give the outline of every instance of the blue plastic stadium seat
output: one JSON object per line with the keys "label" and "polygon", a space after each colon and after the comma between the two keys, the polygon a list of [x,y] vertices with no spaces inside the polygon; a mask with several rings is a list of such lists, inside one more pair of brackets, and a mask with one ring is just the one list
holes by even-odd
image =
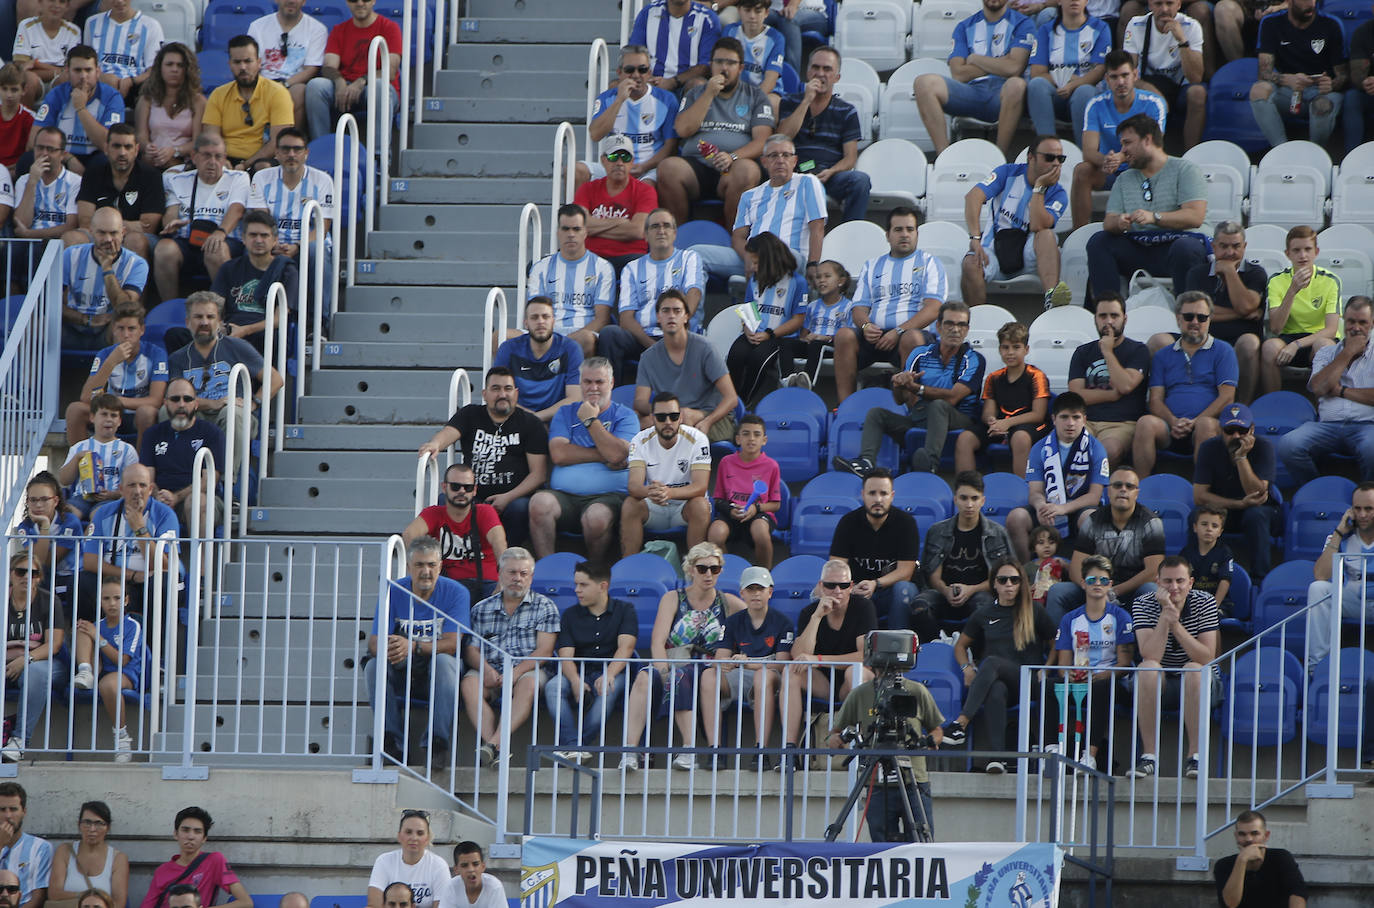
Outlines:
{"label": "blue plastic stadium seat", "polygon": [[1232,604],[1231,617],[1222,619],[1222,627],[1231,627],[1243,629],[1248,633],[1252,626],[1253,606],[1255,593],[1252,580],[1244,567],[1233,563],[1231,584],[1226,597]]}
{"label": "blue plastic stadium seat", "polygon": [[1310,481],[1296,491],[1290,500],[1284,535],[1284,559],[1314,558],[1320,553],[1325,538],[1333,529],[1345,510],[1349,507],[1356,483],[1344,477],[1324,476]]}
{"label": "blue plastic stadium seat", "polygon": [[[1370,710],[1374,703],[1374,652],[1357,647],[1341,648],[1337,700],[1337,742],[1339,747],[1350,748],[1362,746],[1366,759],[1374,750],[1374,714]],[[1329,678],[1331,654],[1316,664],[1308,684],[1307,717],[1307,739],[1314,743],[1325,746],[1327,738],[1330,683]],[[1360,728],[1360,717],[1362,706],[1364,717],[1363,737]]]}
{"label": "blue plastic stadium seat", "polygon": [[743,570],[750,566],[750,561],[738,555],[728,553],[724,555],[723,569],[717,584],[719,588],[727,592],[738,593],[740,589],[740,578]]}
{"label": "blue plastic stadium seat", "polygon": [[793,506],[790,536],[791,551],[795,554],[808,554],[824,556],[828,554],[836,525],[842,516],[861,504],[861,481],[854,474],[833,472],[819,475],[806,484]]}
{"label": "blue plastic stadium seat", "polygon": [[819,579],[825,558],[814,555],[794,555],[776,564],[771,570],[774,582],[774,592],[769,604],[788,617],[795,627],[802,610],[811,600],[811,592]]}
{"label": "blue plastic stadium seat", "polygon": [[[890,391],[880,388],[867,388],[857,392],[845,400],[832,415],[829,430],[828,453],[831,457],[838,456],[853,460],[859,456],[862,429],[865,416],[873,408],[880,407],[899,413],[906,413],[905,409],[895,402]],[[899,455],[897,444],[890,438],[884,438],[875,463],[896,472]]]}
{"label": "blue plastic stadium seat", "polygon": [[696,245],[719,245],[729,247],[731,243],[731,236],[729,231],[718,222],[706,220],[689,220],[679,226],[677,232],[675,242],[675,249],[686,249]]}
{"label": "blue plastic stadium seat", "polygon": [[1227,63],[1218,69],[1209,83],[1207,99],[1207,123],[1203,138],[1207,140],[1219,140],[1230,141],[1248,152],[1266,151],[1270,145],[1259,128],[1249,104],[1249,91],[1258,78],[1258,60],[1252,56]]}
{"label": "blue plastic stadium seat", "polygon": [[[340,168],[347,168],[351,160],[352,146],[358,144],[358,169],[353,175],[345,171],[342,177],[336,171],[334,158],[335,138],[332,133],[311,141],[308,147],[307,163],[330,174],[334,178],[336,195],[342,213],[344,194],[351,185],[356,201],[356,220],[361,222],[365,212],[365,180],[363,173],[369,162],[368,152],[362,143],[355,143],[351,136],[345,135]],[[359,121],[360,134],[366,131],[366,122]]]}
{"label": "blue plastic stadium seat", "polygon": [[575,600],[573,576],[575,566],[584,559],[578,554],[569,552],[555,552],[539,560],[535,565],[532,584],[533,590],[552,599],[560,606],[560,610],[569,607]]}
{"label": "blue plastic stadium seat", "polygon": [[623,557],[611,567],[611,578],[613,583],[630,583],[642,580],[655,581],[670,590],[678,585],[679,578],[674,566],[661,556],[649,553],[641,552]]}
{"label": "blue plastic stadium seat", "polygon": [[[200,41],[202,49],[226,51],[229,40],[239,35],[246,34],[251,23],[261,17],[275,12],[275,5],[269,0],[211,0],[206,7],[201,26]],[[204,73],[204,56],[198,56]]]}
{"label": "blue plastic stadium seat", "polygon": [[1140,481],[1138,501],[1153,510],[1163,521],[1166,537],[1166,550],[1172,553],[1180,551],[1186,543],[1190,529],[1189,517],[1194,506],[1193,490],[1192,485],[1188,480],[1174,474],[1156,473]]}
{"label": "blue plastic stadium seat", "polygon": [[197,60],[201,68],[202,92],[207,97],[217,88],[232,81],[234,77],[230,68],[227,51],[222,47],[218,47],[201,51],[197,54]]}
{"label": "blue plastic stadium seat", "polygon": [[893,504],[911,515],[916,519],[919,534],[923,536],[934,523],[954,516],[954,498],[947,482],[938,475],[925,472],[909,472],[896,477],[894,484]]}
{"label": "blue plastic stadium seat", "polygon": [[1291,650],[1271,644],[1245,652],[1236,659],[1233,676],[1225,681],[1223,696],[1227,703],[1220,728],[1223,738],[1244,745],[1270,746],[1291,741],[1296,735],[1298,713],[1306,678],[1301,662]]}
{"label": "blue plastic stadium seat", "polygon": [[[1252,624],[1255,634],[1273,627],[1306,606],[1308,589],[1313,580],[1314,562],[1310,560],[1293,560],[1277,565],[1263,579],[1255,595],[1252,610]],[[1300,652],[1304,644],[1306,630],[1305,621],[1295,620],[1287,623],[1284,638],[1289,649]],[[1280,631],[1272,631],[1267,635],[1277,639]]]}
{"label": "blue plastic stadium seat", "polygon": [[[1301,394],[1290,391],[1276,391],[1260,396],[1250,405],[1255,424],[1255,436],[1267,438],[1276,446],[1283,435],[1307,422],[1316,420],[1317,415],[1310,401]],[[1281,488],[1291,489],[1295,484],[1281,459],[1276,458],[1276,479]]]}
{"label": "blue plastic stadium seat", "polygon": [[998,523],[1004,523],[1008,514],[1016,508],[1026,506],[1028,502],[1028,485],[1024,478],[1009,472],[997,472],[984,475],[985,494],[984,515]]}
{"label": "blue plastic stadium seat", "polygon": [[767,395],[755,409],[755,414],[761,417],[766,425],[767,440],[766,451],[778,463],[784,481],[798,481],[811,478],[823,470],[824,445],[829,416],[828,408],[820,397],[810,390],[789,387],[779,389]]}

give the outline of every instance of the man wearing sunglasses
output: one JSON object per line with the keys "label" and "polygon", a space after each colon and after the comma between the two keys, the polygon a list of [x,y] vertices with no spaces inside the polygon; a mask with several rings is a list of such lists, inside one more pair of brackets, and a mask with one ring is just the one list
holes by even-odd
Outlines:
{"label": "man wearing sunglasses", "polygon": [[292,99],[296,127],[305,129],[305,91],[307,83],[320,73],[329,31],[317,18],[302,12],[303,0],[276,0],[277,11],[263,16],[251,23],[247,32],[262,49],[262,75],[286,88]]}
{"label": "man wearing sunglasses", "polygon": [[427,534],[440,542],[445,575],[464,586],[474,603],[491,595],[496,585],[498,560],[507,547],[505,532],[498,513],[491,505],[478,502],[476,476],[472,465],[456,462],[445,470],[443,486],[444,504],[425,507],[403,532],[403,540],[407,543]]}
{"label": "man wearing sunglasses", "polygon": [[574,201],[588,211],[586,245],[589,250],[609,262],[618,275],[624,266],[648,251],[645,235],[645,225],[649,212],[658,207],[657,194],[653,186],[633,177],[631,171],[634,154],[632,141],[624,134],[612,134],[600,142],[601,158],[605,176],[582,184],[577,190]]}
{"label": "man wearing sunglasses", "polygon": [[314,218],[308,225],[303,222],[306,202],[315,201],[322,210],[327,256],[330,246],[330,233],[334,211],[335,186],[331,175],[323,170],[307,165],[308,145],[305,132],[289,125],[278,133],[276,153],[281,165],[260,170],[253,176],[248,205],[248,210],[261,209],[270,212],[277,224],[277,236],[271,254],[286,256],[298,261],[302,242],[314,242],[316,238]]}
{"label": "man wearing sunglasses", "polygon": [[1209,329],[1213,306],[1209,297],[1200,291],[1186,291],[1177,298],[1177,314],[1180,337],[1176,342],[1157,351],[1151,361],[1148,406],[1150,411],[1138,420],[1132,447],[1132,462],[1141,477],[1151,475],[1159,448],[1169,447],[1179,454],[1195,454],[1202,443],[1220,433],[1219,419],[1223,409],[1234,402],[1239,371],[1236,353],[1230,345],[1211,336]]}
{"label": "man wearing sunglasses", "polygon": [[[216,464],[222,469],[226,461],[225,438],[221,429],[212,422],[197,418],[198,399],[191,383],[182,377],[168,383],[164,402],[170,417],[145,431],[139,454],[139,461],[150,469],[155,485],[153,496],[156,500],[174,509],[183,526],[191,525],[189,503],[192,486],[194,460],[198,451],[203,448],[210,450]],[[213,498],[214,476],[201,486]],[[221,503],[218,498],[214,498],[216,524]]]}
{"label": "man wearing sunglasses", "polygon": [[276,165],[276,141],[281,130],[294,124],[294,111],[290,92],[277,82],[260,77],[261,65],[258,43],[246,33],[230,39],[228,46],[230,68],[235,81],[216,87],[207,100],[203,122],[204,132],[223,137],[230,164],[251,174],[262,168]]}
{"label": "man wearing sunglasses", "polygon": [[[1059,181],[1066,157],[1059,139],[1051,134],[1037,136],[1030,145],[1027,164],[1008,163],[996,167],[988,179],[975,185],[965,196],[965,218],[969,233],[970,248],[963,260],[961,286],[964,301],[972,307],[986,302],[986,281],[1007,280],[1032,271],[1039,275],[1044,293],[1044,310],[1070,303],[1071,289],[1060,279],[1059,252],[1055,226],[1068,207],[1068,195]],[[983,209],[990,202],[992,215],[989,229],[985,232],[981,226]]]}
{"label": "man wearing sunglasses", "polygon": [[626,557],[640,551],[645,531],[663,532],[685,525],[687,548],[704,541],[711,514],[706,494],[711,470],[710,443],[704,433],[683,423],[684,407],[673,390],[663,390],[654,395],[651,407],[652,424],[635,435],[630,445],[628,495],[621,510],[621,550]]}
{"label": "man wearing sunglasses", "polygon": [[[1198,290],[1208,293],[1214,304],[1210,330],[1212,336],[1235,346],[1239,369],[1237,400],[1252,401],[1260,357],[1266,290],[1269,277],[1262,266],[1246,259],[1246,234],[1243,226],[1237,221],[1220,221],[1213,231],[1211,261],[1204,261],[1190,270],[1184,287],[1175,289],[1175,293]],[[1151,351],[1171,343],[1174,338],[1165,334],[1150,338]]]}
{"label": "man wearing sunglasses", "polygon": [[1189,271],[1207,258],[1207,237],[1197,231],[1207,216],[1207,187],[1200,168],[1191,161],[1167,155],[1163,147],[1163,135],[1158,123],[1150,115],[1138,114],[1120,122],[1117,132],[1125,158],[1130,162],[1130,169],[1119,175],[1111,190],[1102,230],[1088,240],[1090,299],[1101,293],[1121,291],[1122,276],[1141,269],[1152,275],[1172,277],[1174,287],[1183,288]]}
{"label": "man wearing sunglasses", "polygon": [[[656,183],[656,169],[659,163],[676,152],[678,140],[673,128],[679,102],[671,91],[651,84],[650,50],[642,45],[631,44],[621,48],[617,83],[595,99],[588,128],[590,137],[599,142],[614,134],[625,135],[632,144],[633,156],[629,171],[631,176],[647,183]],[[605,165],[595,162],[579,162],[577,168],[577,185],[606,175]]]}
{"label": "man wearing sunglasses", "polygon": [[1223,407],[1220,416],[1221,436],[1208,439],[1197,449],[1193,483],[1195,503],[1228,509],[1225,532],[1243,532],[1250,555],[1250,573],[1257,582],[1270,569],[1272,537],[1282,531],[1281,499],[1278,494],[1275,447],[1269,440],[1255,435],[1253,415],[1247,405],[1235,403]]}

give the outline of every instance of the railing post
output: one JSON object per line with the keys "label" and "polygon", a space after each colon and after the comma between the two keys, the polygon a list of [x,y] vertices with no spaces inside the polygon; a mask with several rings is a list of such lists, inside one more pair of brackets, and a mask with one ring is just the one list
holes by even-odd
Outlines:
{"label": "railing post", "polygon": [[[213,502],[213,482],[207,490],[203,476],[207,468],[212,478],[217,469],[212,450],[203,446],[196,454],[193,461],[190,501],[188,508],[190,519],[189,533],[191,553],[191,576],[188,583],[187,602],[188,623],[192,621],[200,609],[191,609],[191,603],[200,598],[204,613],[201,617],[207,620],[212,617],[211,610],[212,597],[209,593],[209,588],[206,565],[214,562],[205,557],[203,547],[214,535]],[[208,491],[209,503],[204,500]]]}
{"label": "railing post", "polygon": [[[510,788],[510,766],[512,761],[510,751],[511,730],[510,709],[502,709],[500,716],[500,754],[495,763],[495,770],[497,774],[497,797],[495,823],[497,838],[503,841],[514,832],[508,828],[508,812]],[[502,652],[502,703],[512,703],[513,690],[512,673],[514,666],[514,660],[509,652]],[[536,697],[543,692],[537,691]]]}
{"label": "railing post", "polygon": [[[379,97],[388,97],[391,85],[387,45],[384,38],[378,36],[373,38],[369,46],[366,90],[367,104],[367,132],[370,142],[375,142],[378,146],[373,153],[377,154],[378,166],[366,168],[368,177],[366,186],[367,218],[364,232],[368,235],[378,227],[375,221],[376,207],[373,202],[373,169],[377,171],[380,181],[378,194],[381,205],[385,206],[389,201],[389,184],[390,142],[391,123],[389,114],[382,128],[378,130],[378,125],[382,118],[379,106]],[[398,102],[398,107],[404,115],[404,104]],[[402,66],[402,76],[406,72]]]}
{"label": "railing post", "polygon": [[[1206,854],[1209,770],[1212,757],[1210,744],[1211,722],[1211,680],[1218,660],[1229,657],[1223,654],[1196,670],[1201,673],[1198,688],[1198,764],[1197,787],[1194,806],[1194,849],[1192,855],[1178,858],[1176,865],[1178,870],[1206,871],[1210,865]],[[1186,685],[1188,672],[1185,668],[1181,681]],[[1263,651],[1257,645],[1257,656]],[[1180,779],[1180,794],[1184,780]],[[1280,661],[1280,674],[1283,666]]]}
{"label": "railing post", "polygon": [[[576,163],[576,141],[573,127],[566,120],[557,126],[554,148],[554,165],[552,178],[550,240],[550,248],[554,250],[558,249],[557,226],[557,212],[561,205],[573,200]],[[563,193],[560,195],[560,174],[564,174],[563,185]]]}
{"label": "railing post", "polygon": [[623,0],[621,12],[620,46],[623,47],[628,44],[634,21],[643,5],[644,0]]}
{"label": "railing post", "polygon": [[[346,250],[347,267],[344,271],[347,288],[355,286],[358,190],[360,148],[365,148],[360,140],[357,119],[350,113],[344,113],[339,119],[335,129],[334,172],[339,199],[332,225],[333,245],[336,256],[342,256],[345,247],[341,245],[343,221],[347,219],[348,239]],[[320,312],[317,311],[314,327],[315,338],[313,351],[312,370],[319,370],[321,335]],[[365,203],[366,224],[370,225],[372,214],[372,175],[369,161],[368,173],[363,176],[366,188]],[[340,271],[337,258],[331,280],[334,284],[335,292],[330,299],[337,301]],[[353,143],[349,153],[348,169],[344,171],[344,138],[351,135]],[[348,188],[345,205],[344,177],[347,178]]]}
{"label": "railing post", "polygon": [[405,549],[403,541],[399,535],[392,534],[386,541],[378,572],[379,590],[377,617],[378,626],[382,633],[379,637],[378,651],[369,668],[376,673],[375,696],[373,703],[373,717],[371,766],[366,769],[354,769],[352,782],[371,784],[391,784],[398,779],[398,771],[384,767],[383,758],[386,705],[388,701],[385,636],[390,630],[390,596],[398,554],[402,565],[399,571],[404,572]]}
{"label": "railing post", "polygon": [[[1019,751],[1026,752],[1028,748],[1031,709],[1030,702],[1032,671],[1030,667],[1022,667],[1019,701],[1017,741]],[[1028,841],[1026,825],[1027,821],[1026,799],[1028,792],[1027,772],[1024,764],[1016,775],[1015,841]],[[1042,709],[1047,708],[1042,702]]]}
{"label": "railing post", "polygon": [[[1329,649],[1327,676],[1328,683],[1326,748],[1326,764],[1322,782],[1309,784],[1304,791],[1308,798],[1354,798],[1353,784],[1338,782],[1341,681],[1341,633],[1343,597],[1348,580],[1346,559],[1340,553],[1332,556],[1332,600],[1327,631],[1331,645]],[[1360,583],[1362,603],[1364,598],[1369,564],[1368,558],[1360,558]],[[1350,694],[1359,705],[1358,709],[1363,713],[1363,686],[1358,684]],[[1362,736],[1357,734],[1357,740],[1362,740]]]}
{"label": "railing post", "polygon": [[[270,439],[274,406],[284,409],[287,341],[286,332],[281,332],[281,338],[277,338],[276,324],[278,313],[285,314],[288,310],[286,292],[283,283],[275,282],[269,289],[266,300],[264,342],[264,376],[259,422],[258,476],[260,481],[268,476]],[[274,393],[269,393],[273,367],[283,376],[283,386]],[[279,409],[277,416],[278,445],[283,431],[284,415]],[[251,396],[244,404],[251,413]]]}
{"label": "railing post", "polygon": [[[249,462],[251,454],[252,414],[249,405],[240,409],[240,419],[236,422],[231,420],[226,428],[226,460],[224,476],[225,492],[225,512],[223,516],[224,535],[227,542],[233,539],[232,501],[235,490],[235,474],[236,468],[240,493],[244,498],[240,511],[240,538],[247,535],[249,475]],[[241,387],[244,401],[251,401],[252,395],[251,379],[244,364],[236,363],[230,372],[228,392],[231,397],[237,396]]]}
{"label": "railing post", "polygon": [[[461,408],[470,404],[472,397],[472,384],[466,370],[458,367],[452,374],[449,387],[448,402],[448,410],[450,414],[455,413]],[[455,445],[450,445],[446,451],[445,470],[455,462]]]}
{"label": "railing post", "polygon": [[440,476],[436,456],[429,454],[421,454],[417,461],[415,478],[414,517],[418,517],[422,509],[428,505],[433,503],[438,496]]}
{"label": "railing post", "polygon": [[593,140],[590,133],[590,127],[593,117],[593,111],[596,97],[607,88],[609,83],[609,57],[607,44],[604,39],[598,37],[593,41],[589,50],[587,83],[585,149],[584,160],[591,161],[597,160]]}
{"label": "railing post", "polygon": [[[494,334],[499,333],[498,343],[503,340],[508,324],[508,309],[504,291],[499,287],[492,287],[489,291],[484,306],[484,331],[481,339],[483,354],[483,377],[491,369],[493,356],[492,343]],[[493,308],[497,313],[494,317]]]}
{"label": "railing post", "polygon": [[[167,780],[208,780],[209,767],[193,765],[192,761],[197,700],[198,652],[200,608],[193,600],[196,591],[193,585],[186,604],[187,623],[186,636],[185,684],[182,702],[183,713],[182,734],[182,758],[180,766],[165,766],[162,771],[162,779]],[[169,623],[178,621],[174,593],[176,582],[174,577],[169,579]],[[176,665],[176,654],[174,649],[169,655],[169,665]],[[175,647],[175,635],[169,634],[169,639]]]}
{"label": "railing post", "polygon": [[541,218],[537,204],[530,202],[523,207],[520,214],[516,287],[517,291],[515,328],[522,327],[524,306],[527,299],[528,274],[531,264],[542,259],[542,233]]}
{"label": "railing post", "polygon": [[[317,346],[323,323],[322,313],[326,304],[325,283],[325,269],[329,254],[326,238],[326,215],[323,208],[316,200],[308,200],[301,211],[300,280],[298,290],[296,355],[297,359],[297,373],[295,381],[295,412],[293,422],[301,423],[301,407],[305,393],[306,371],[306,337],[313,322]],[[275,450],[279,452],[283,450],[284,434],[280,418]],[[328,220],[337,225],[337,212],[340,207],[336,201],[335,211],[330,213]],[[307,223],[311,223],[315,236],[314,241],[308,240]],[[334,265],[332,284],[337,284],[337,260]],[[313,368],[318,370],[319,362],[318,352],[313,361]],[[331,301],[337,298],[337,286],[328,297]],[[311,249],[314,245],[314,262],[311,261]],[[333,251],[337,257],[338,247],[336,242]],[[314,265],[313,281],[310,267]],[[309,317],[313,308],[314,318]]]}

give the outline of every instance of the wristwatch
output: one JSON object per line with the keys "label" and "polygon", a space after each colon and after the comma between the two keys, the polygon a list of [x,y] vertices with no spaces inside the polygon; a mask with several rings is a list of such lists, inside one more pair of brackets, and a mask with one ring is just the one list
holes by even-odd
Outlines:
{"label": "wristwatch", "polygon": [[590,417],[579,421],[584,427],[589,430],[592,423],[597,422],[596,417]]}
{"label": "wristwatch", "polygon": [[1159,226],[1161,223],[1161,213],[1157,211],[1153,212],[1154,225]]}

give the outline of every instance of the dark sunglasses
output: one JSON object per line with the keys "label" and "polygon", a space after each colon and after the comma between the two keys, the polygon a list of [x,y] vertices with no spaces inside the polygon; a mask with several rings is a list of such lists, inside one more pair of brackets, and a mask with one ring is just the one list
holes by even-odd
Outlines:
{"label": "dark sunglasses", "polygon": [[1210,314],[1197,312],[1190,312],[1186,313],[1180,313],[1180,318],[1186,322],[1207,322],[1210,318]]}
{"label": "dark sunglasses", "polygon": [[1249,427],[1229,426],[1223,429],[1224,434],[1229,435],[1239,436],[1247,434],[1250,430]]}
{"label": "dark sunglasses", "polygon": [[835,582],[837,581],[823,581],[821,585],[828,590],[842,590],[851,588],[853,582],[849,581]]}
{"label": "dark sunglasses", "polygon": [[1144,201],[1148,202],[1152,202],[1153,198],[1153,192],[1150,178],[1142,179],[1141,188]]}
{"label": "dark sunglasses", "polygon": [[1063,164],[1067,161],[1067,155],[1063,154],[1054,154],[1039,152],[1042,158],[1047,162],[1051,162]]}
{"label": "dark sunglasses", "polygon": [[18,576],[28,576],[30,577],[38,575],[40,572],[36,569],[28,569],[16,567],[11,569],[12,573]]}
{"label": "dark sunglasses", "polygon": [[627,74],[646,74],[651,72],[651,67],[647,65],[641,65],[637,66],[622,66],[621,71]]}
{"label": "dark sunglasses", "polygon": [[723,568],[722,564],[702,564],[698,563],[693,566],[698,574],[720,574]]}
{"label": "dark sunglasses", "polygon": [[633,157],[630,152],[622,150],[608,152],[605,156],[608,161],[613,162],[628,163],[632,161]]}
{"label": "dark sunglasses", "polygon": [[453,491],[475,491],[476,487],[476,483],[463,483],[447,482],[446,484],[449,489]]}
{"label": "dark sunglasses", "polygon": [[1134,490],[1138,488],[1137,484],[1130,483],[1122,481],[1114,481],[1110,483],[1110,488],[1117,489]]}
{"label": "dark sunglasses", "polygon": [[241,105],[241,111],[244,115],[244,125],[251,127],[254,126],[254,123],[249,102],[244,101]]}
{"label": "dark sunglasses", "polygon": [[405,809],[402,814],[402,819],[407,819],[416,817],[427,820],[429,819],[428,811],[416,809]]}
{"label": "dark sunglasses", "polygon": [[168,395],[166,398],[167,401],[176,403],[185,402],[192,402],[196,400],[195,395]]}
{"label": "dark sunglasses", "polygon": [[660,422],[675,421],[679,421],[681,417],[681,411],[672,411],[670,412],[656,412],[653,414],[656,421]]}
{"label": "dark sunglasses", "polygon": [[1020,577],[1016,575],[1003,575],[995,578],[995,583],[1005,585],[1020,584]]}
{"label": "dark sunglasses", "polygon": [[0,892],[13,893],[18,893],[22,891],[21,887],[17,885],[0,885]]}

